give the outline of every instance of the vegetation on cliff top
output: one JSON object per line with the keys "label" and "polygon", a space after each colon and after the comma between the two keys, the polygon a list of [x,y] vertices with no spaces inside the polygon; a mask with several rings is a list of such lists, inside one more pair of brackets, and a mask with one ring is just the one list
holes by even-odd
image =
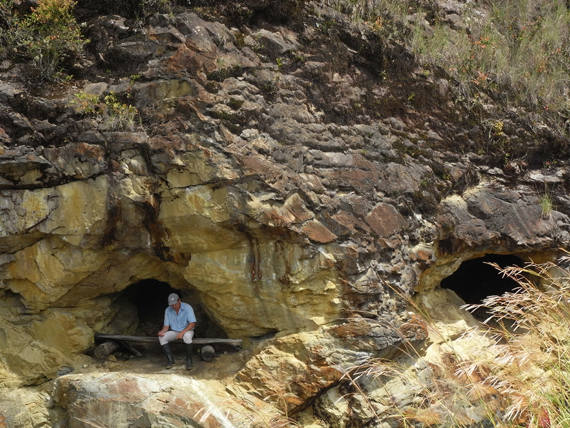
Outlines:
{"label": "vegetation on cliff top", "polygon": [[383,40],[406,43],[424,65],[441,68],[460,83],[465,99],[474,106],[485,102],[485,97],[489,96],[503,107],[522,105],[531,108],[556,111],[567,121],[570,117],[570,102],[568,98],[568,88],[570,81],[570,13],[567,2],[558,0],[482,1],[455,5],[456,10],[448,14],[438,2],[411,0],[402,1],[386,0],[327,0],[328,4],[364,23],[381,35]]}
{"label": "vegetation on cliff top", "polygon": [[[403,48],[413,53],[419,71],[434,81],[441,78],[449,82],[455,107],[465,109],[473,125],[485,127],[488,142],[484,146],[465,148],[478,154],[493,154],[505,167],[516,168],[531,163],[552,161],[567,154],[566,142],[570,129],[570,104],[568,91],[570,80],[570,12],[567,2],[545,0],[453,2],[444,5],[437,1],[409,0],[404,1],[384,0],[326,0],[328,4],[377,33],[387,49]],[[513,124],[526,132],[512,139]],[[543,153],[537,157],[528,154],[536,151]],[[547,136],[543,131],[549,128],[553,133]],[[411,98],[410,104],[418,104]]]}
{"label": "vegetation on cliff top", "polygon": [[[492,134],[509,110],[520,116],[529,115],[528,124],[538,134],[539,118],[544,118],[563,135],[570,126],[570,102],[567,97],[570,80],[570,12],[566,1],[559,0],[483,1],[453,4],[446,9],[436,1],[420,0],[325,0],[325,4],[351,17],[352,21],[363,24],[379,36],[378,41],[385,47],[398,44],[412,52],[426,75],[436,73],[455,83],[456,93],[455,102],[464,106],[488,124],[490,138],[502,151],[510,152],[510,141]],[[37,7],[25,7],[10,0],[0,0],[0,57],[10,57],[29,62],[42,80],[57,80],[65,76],[88,42],[74,16],[75,1],[67,0],[40,0]],[[210,18],[230,20],[237,25],[250,25],[261,17],[273,22],[302,22],[312,13],[312,6],[302,0],[238,2],[203,0],[192,2],[190,8]],[[122,11],[139,20],[156,13],[172,12],[183,6],[172,0],[119,1],[124,7]],[[113,12],[111,6],[104,3],[103,11]],[[408,94],[409,104],[416,94]],[[318,27],[327,28],[326,21]]]}
{"label": "vegetation on cliff top", "polygon": [[10,56],[29,61],[41,80],[53,80],[62,77],[64,68],[69,66],[82,52],[85,45],[88,41],[82,36],[80,27],[73,14],[76,2],[69,0],[39,0],[37,7],[30,7],[28,11],[20,12],[12,0],[0,0],[0,53],[4,56]]}

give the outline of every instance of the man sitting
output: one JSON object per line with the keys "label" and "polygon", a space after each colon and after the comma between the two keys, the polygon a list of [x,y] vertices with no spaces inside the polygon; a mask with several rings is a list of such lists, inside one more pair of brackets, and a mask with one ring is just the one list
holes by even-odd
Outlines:
{"label": "man sitting", "polygon": [[193,367],[192,354],[192,341],[194,334],[194,328],[196,324],[196,319],[193,309],[189,304],[182,302],[176,293],[173,293],[168,296],[168,306],[165,311],[164,325],[158,333],[160,343],[167,357],[167,364],[166,368],[169,369],[174,366],[174,359],[168,342],[178,339],[182,339],[186,345],[186,369],[190,369]]}

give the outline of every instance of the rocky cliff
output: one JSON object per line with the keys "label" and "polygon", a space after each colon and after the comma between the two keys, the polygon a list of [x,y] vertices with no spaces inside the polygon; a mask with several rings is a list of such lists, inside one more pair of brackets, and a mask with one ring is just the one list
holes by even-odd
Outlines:
{"label": "rocky cliff", "polygon": [[[390,398],[372,385],[374,406],[341,382],[350,369],[368,359],[393,356],[402,342],[426,343],[427,327],[410,311],[409,298],[416,299],[456,337],[462,328],[477,322],[458,309],[463,301],[439,285],[466,261],[487,255],[513,255],[522,261],[554,260],[570,240],[570,203],[565,192],[569,175],[566,138],[537,116],[531,128],[527,113],[505,110],[500,135],[491,133],[487,121],[458,101],[454,81],[442,70],[426,70],[404,46],[383,39],[368,26],[354,21],[323,2],[253,0],[248,2],[194,2],[138,20],[130,3],[78,2],[77,14],[89,43],[83,56],[72,66],[73,80],[39,84],[31,78],[28,64],[6,58],[0,65],[0,264],[0,427],[284,426],[288,424],[317,427],[381,426],[380,415],[390,415]],[[222,356],[232,369],[208,376],[207,372],[137,373],[130,359],[117,372],[90,357],[96,333],[155,334],[162,320],[141,314],[140,307],[163,311],[167,300],[157,290],[177,290],[199,315],[198,335],[244,339],[244,350]],[[97,114],[105,98],[137,112],[132,118]],[[448,2],[433,9],[444,16],[457,16],[459,3]],[[548,210],[541,203],[546,194],[555,200]],[[475,422],[484,416],[469,414]]]}

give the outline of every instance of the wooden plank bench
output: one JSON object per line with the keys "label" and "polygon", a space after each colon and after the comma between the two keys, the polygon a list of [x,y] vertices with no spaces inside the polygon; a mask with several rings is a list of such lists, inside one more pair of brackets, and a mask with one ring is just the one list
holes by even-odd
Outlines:
{"label": "wooden plank bench", "polygon": [[[104,341],[114,343],[120,343],[136,356],[143,356],[140,352],[128,344],[128,342],[151,343],[159,343],[158,336],[138,336],[107,334],[101,334],[97,333],[94,337],[96,341]],[[196,345],[202,345],[202,357],[207,361],[211,361],[214,356],[214,348],[210,345],[217,344],[229,345],[240,349],[242,345],[242,339],[210,338],[193,338],[192,343]],[[104,343],[95,349],[95,356],[98,358],[104,358],[118,348],[110,347],[109,346],[103,347]],[[203,351],[208,348],[208,353]],[[210,355],[206,358],[206,354]]]}

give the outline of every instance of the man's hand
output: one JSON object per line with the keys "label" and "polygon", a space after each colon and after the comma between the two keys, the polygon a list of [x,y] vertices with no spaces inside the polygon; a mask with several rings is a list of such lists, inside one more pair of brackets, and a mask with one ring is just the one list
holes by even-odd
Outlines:
{"label": "man's hand", "polygon": [[177,339],[183,339],[183,337],[185,333],[185,331],[182,331],[177,334]]}

